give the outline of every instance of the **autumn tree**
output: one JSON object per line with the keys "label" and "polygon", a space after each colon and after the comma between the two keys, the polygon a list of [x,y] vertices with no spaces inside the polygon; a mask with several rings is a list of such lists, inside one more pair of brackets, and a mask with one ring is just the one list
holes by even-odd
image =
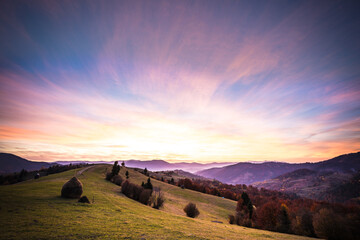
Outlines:
{"label": "autumn tree", "polygon": [[284,203],[282,204],[281,205],[280,210],[278,216],[278,221],[277,230],[280,232],[286,233],[290,232],[291,222],[289,218],[288,209],[288,208]]}

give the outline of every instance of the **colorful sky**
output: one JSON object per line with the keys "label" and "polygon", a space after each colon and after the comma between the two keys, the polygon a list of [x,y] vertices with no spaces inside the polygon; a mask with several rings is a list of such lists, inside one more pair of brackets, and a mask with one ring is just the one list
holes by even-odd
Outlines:
{"label": "colorful sky", "polygon": [[360,151],[360,4],[352,1],[109,1],[0,1],[0,151],[13,153],[34,161],[129,159],[208,162],[217,161],[260,161],[267,160],[297,162],[324,160],[341,154]]}

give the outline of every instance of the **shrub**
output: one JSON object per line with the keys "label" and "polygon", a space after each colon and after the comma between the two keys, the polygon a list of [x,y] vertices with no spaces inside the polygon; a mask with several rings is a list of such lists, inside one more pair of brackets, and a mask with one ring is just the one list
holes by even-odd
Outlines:
{"label": "shrub", "polygon": [[155,194],[153,195],[151,199],[152,207],[156,209],[159,209],[164,206],[163,205],[165,201],[165,199],[163,195],[160,190],[159,191],[155,191]]}
{"label": "shrub", "polygon": [[147,189],[143,189],[141,193],[140,192],[139,202],[143,204],[148,205],[149,203],[149,202],[151,195],[151,190]]}
{"label": "shrub", "polygon": [[185,206],[184,211],[188,217],[194,218],[198,216],[200,213],[197,207],[196,208],[196,204],[190,202],[190,203]]}
{"label": "shrub", "polygon": [[129,183],[130,185],[129,181],[126,180],[126,181],[122,183],[121,191],[124,195],[128,196],[129,190]]}
{"label": "shrub", "polygon": [[132,186],[132,196],[131,198],[137,201],[139,201],[141,193],[144,191],[144,190],[145,189],[140,186],[139,185],[130,183]]}
{"label": "shrub", "polygon": [[106,177],[105,177],[107,181],[111,181],[113,177],[113,176],[112,172],[108,172],[107,174],[106,172]]}
{"label": "shrub", "polygon": [[121,185],[123,181],[122,177],[118,175],[116,175],[112,178],[112,182],[119,186],[121,186]]}
{"label": "shrub", "polygon": [[235,222],[235,216],[233,215],[229,215],[229,222],[230,224],[234,224]]}

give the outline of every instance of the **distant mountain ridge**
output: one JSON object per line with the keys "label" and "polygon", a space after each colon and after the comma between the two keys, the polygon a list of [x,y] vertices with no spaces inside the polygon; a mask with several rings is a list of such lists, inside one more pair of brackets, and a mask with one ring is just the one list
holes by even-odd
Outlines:
{"label": "distant mountain ridge", "polygon": [[214,178],[222,182],[230,184],[246,184],[248,185],[256,182],[260,182],[278,177],[278,176],[301,169],[306,169],[316,171],[323,171],[346,172],[353,173],[360,169],[360,152],[356,153],[353,153],[341,155],[331,159],[315,163],[305,163],[295,164],[279,162],[266,162],[257,164],[245,162],[218,168],[212,168],[196,172],[197,175],[203,176],[209,178]]}
{"label": "distant mountain ridge", "polygon": [[[165,171],[178,170],[180,169],[192,173],[194,173],[198,171],[215,167],[220,167],[230,165],[234,163],[229,162],[219,163],[215,162],[211,163],[196,163],[194,162],[190,163],[182,162],[176,163],[172,163],[162,160],[136,160],[130,159],[132,160],[118,160],[119,163],[125,162],[126,166],[134,168],[142,168],[142,169],[146,168],[151,171]],[[55,163],[64,165],[65,164],[71,164],[69,163],[75,164],[82,163],[105,164],[113,164],[115,161],[58,161]]]}
{"label": "distant mountain ridge", "polygon": [[44,162],[34,162],[20,157],[13,154],[5,153],[0,153],[0,174],[5,174],[10,173],[19,172],[23,169],[27,170],[28,171],[32,171],[40,169],[43,167],[47,168],[54,164],[50,163]]}
{"label": "distant mountain ridge", "polygon": [[129,167],[140,168],[146,168],[151,171],[162,171],[175,170],[179,169],[192,173],[194,173],[198,171],[215,167],[221,167],[233,164],[228,162],[222,163],[212,162],[214,163],[194,163],[196,162],[188,163],[184,162],[176,163],[170,163],[163,160],[151,160],[147,161],[133,160],[127,160],[129,161],[125,161],[125,165]]}
{"label": "distant mountain ridge", "polygon": [[[51,165],[58,164],[62,165],[73,164],[87,163],[91,164],[113,164],[115,161],[67,161],[45,162],[41,162],[31,161],[9,153],[0,153],[0,174],[5,174],[22,171],[22,169],[29,171],[37,170],[43,167],[50,167]],[[176,163],[170,163],[163,160],[150,160],[146,161],[136,160],[125,160],[125,165],[129,167],[138,168],[146,168],[151,171],[159,171],[176,170],[180,169],[192,173],[202,170],[215,167],[220,167],[232,164],[234,164],[229,162],[221,163],[214,162],[212,163],[188,163],[184,162]],[[124,160],[119,160],[120,163]]]}

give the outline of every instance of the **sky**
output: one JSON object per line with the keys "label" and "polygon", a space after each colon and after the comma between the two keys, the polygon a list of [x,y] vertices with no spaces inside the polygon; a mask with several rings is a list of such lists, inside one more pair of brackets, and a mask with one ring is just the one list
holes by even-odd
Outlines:
{"label": "sky", "polygon": [[161,159],[173,162],[179,161],[214,162],[267,161],[311,162],[329,159],[341,154],[360,151],[360,18],[358,1],[188,1],[8,1],[0,2],[0,152],[12,153],[34,161],[142,159]]}

